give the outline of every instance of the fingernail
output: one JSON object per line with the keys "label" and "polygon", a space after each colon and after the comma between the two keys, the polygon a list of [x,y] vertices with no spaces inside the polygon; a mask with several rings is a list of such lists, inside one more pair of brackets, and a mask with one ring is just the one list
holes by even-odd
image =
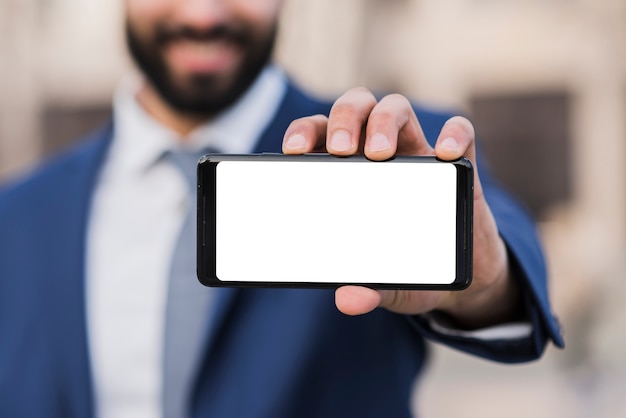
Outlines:
{"label": "fingernail", "polygon": [[352,142],[349,133],[345,130],[339,130],[334,132],[331,138],[330,143],[330,148],[336,151],[349,151],[352,147]]}
{"label": "fingernail", "polygon": [[382,151],[390,149],[391,145],[389,140],[386,135],[379,133],[375,133],[370,139],[368,147],[370,151]]}
{"label": "fingernail", "polygon": [[285,148],[291,150],[300,150],[304,148],[306,144],[306,140],[302,134],[294,134],[290,136],[289,136],[285,144]]}
{"label": "fingernail", "polygon": [[443,139],[439,145],[438,147],[443,150],[444,150],[456,153],[459,151],[459,147],[458,143],[455,139],[451,137],[446,137],[448,138]]}

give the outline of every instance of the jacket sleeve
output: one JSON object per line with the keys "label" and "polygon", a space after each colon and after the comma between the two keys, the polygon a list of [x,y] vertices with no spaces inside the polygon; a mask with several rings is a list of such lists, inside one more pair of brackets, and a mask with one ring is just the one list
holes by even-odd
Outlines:
{"label": "jacket sleeve", "polygon": [[531,325],[531,332],[522,336],[484,339],[480,337],[461,333],[454,334],[442,332],[433,326],[432,318],[425,316],[410,317],[410,320],[423,336],[456,349],[495,361],[514,363],[534,360],[541,356],[549,339],[558,347],[564,347],[557,318],[552,314],[548,293],[548,280],[544,256],[534,222],[519,204],[493,180],[486,165],[479,156],[478,167],[485,197],[495,218],[499,232],[507,247],[510,263],[522,285],[526,311],[526,321]]}

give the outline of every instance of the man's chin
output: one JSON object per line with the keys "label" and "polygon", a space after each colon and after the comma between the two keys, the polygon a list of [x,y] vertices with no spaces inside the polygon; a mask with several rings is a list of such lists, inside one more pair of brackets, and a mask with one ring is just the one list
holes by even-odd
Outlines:
{"label": "man's chin", "polygon": [[158,94],[166,106],[179,113],[187,116],[204,118],[213,116],[233,104],[242,94],[239,88],[236,88],[230,84],[217,78],[202,76],[203,77],[194,76],[193,80],[177,86],[172,85],[168,86],[161,85],[157,90]]}
{"label": "man's chin", "polygon": [[187,71],[183,73],[179,72],[178,73],[170,72],[171,76],[167,78],[171,89],[177,91],[181,97],[187,96],[192,97],[200,94],[204,96],[208,95],[213,97],[217,97],[227,94],[231,90],[236,88],[237,81],[236,72],[232,69],[228,71]]}

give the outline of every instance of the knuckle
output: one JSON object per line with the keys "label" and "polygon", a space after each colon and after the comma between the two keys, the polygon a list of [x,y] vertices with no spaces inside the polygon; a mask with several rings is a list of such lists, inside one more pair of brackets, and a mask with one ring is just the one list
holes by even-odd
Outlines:
{"label": "knuckle", "polygon": [[314,115],[316,116],[305,117],[299,118],[292,121],[288,127],[287,132],[292,134],[295,133],[302,133],[307,135],[311,135],[315,133],[320,122],[324,122],[322,118],[326,118],[321,115]]}
{"label": "knuckle", "polygon": [[355,87],[350,89],[345,95],[349,95],[357,97],[370,102],[376,102],[376,100],[374,95],[370,90],[365,87],[359,86],[360,87]]}
{"label": "knuckle", "polygon": [[358,113],[356,106],[354,104],[347,102],[338,100],[332,107],[330,113],[330,117],[334,119],[339,118],[343,119],[346,118],[350,119],[355,117]]}
{"label": "knuckle", "polygon": [[406,302],[406,300],[405,293],[401,291],[397,290],[396,290],[391,293],[390,298],[387,305],[387,308],[393,310],[401,310]]}
{"label": "knuckle", "polygon": [[393,94],[384,97],[379,104],[374,110],[370,118],[373,127],[393,126],[399,128],[408,122],[413,111],[410,103],[407,98],[399,94]]}
{"label": "knuckle", "polygon": [[462,134],[474,139],[475,134],[474,127],[472,123],[466,118],[462,116],[454,116],[448,120],[445,124],[446,129],[449,129],[456,133]]}
{"label": "knuckle", "polygon": [[397,118],[391,110],[386,109],[382,109],[372,113],[370,117],[369,123],[373,128],[394,126],[398,125]]}
{"label": "knuckle", "polygon": [[411,106],[410,101],[404,96],[395,92],[384,97],[383,100],[388,101],[396,105],[400,105],[401,106],[410,108]]}
{"label": "knuckle", "polygon": [[356,87],[347,91],[346,93],[336,100],[331,109],[330,113],[332,117],[343,117],[368,116],[366,115],[361,115],[367,113],[376,105],[376,99],[372,93],[367,89],[363,87]]}

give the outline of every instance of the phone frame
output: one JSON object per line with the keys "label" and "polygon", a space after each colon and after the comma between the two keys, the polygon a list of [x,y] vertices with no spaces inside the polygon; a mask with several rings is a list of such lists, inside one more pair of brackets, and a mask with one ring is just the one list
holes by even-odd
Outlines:
{"label": "phone frame", "polygon": [[[345,285],[357,285],[380,289],[445,290],[462,290],[470,285],[472,278],[473,250],[473,191],[474,183],[473,166],[467,158],[450,161],[444,161],[432,156],[398,156],[382,162],[374,162],[363,156],[340,157],[324,154],[285,155],[284,154],[208,154],[202,157],[198,163],[197,172],[198,177],[197,190],[197,276],[202,285],[216,287],[283,288],[335,288]],[[406,163],[413,164],[452,164],[457,168],[456,219],[456,278],[451,284],[442,284],[368,283],[310,282],[269,282],[247,281],[222,281],[216,275],[216,203],[215,199],[216,187],[216,167],[223,161],[281,161],[353,163],[388,164]]]}

